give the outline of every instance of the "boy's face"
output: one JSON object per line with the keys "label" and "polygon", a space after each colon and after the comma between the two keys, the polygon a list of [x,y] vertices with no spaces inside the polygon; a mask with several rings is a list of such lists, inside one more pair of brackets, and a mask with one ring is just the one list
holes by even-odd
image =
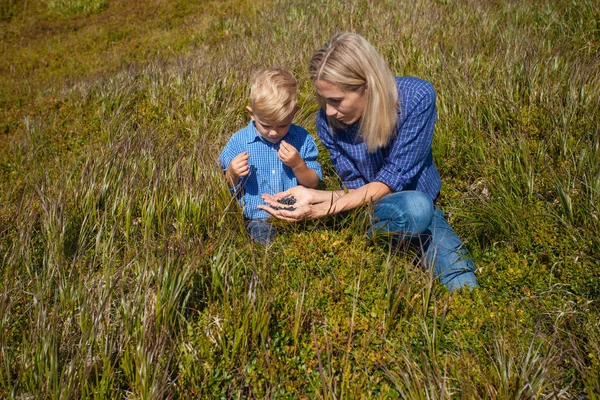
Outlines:
{"label": "boy's face", "polygon": [[295,111],[290,114],[284,121],[273,121],[261,118],[258,114],[253,112],[251,107],[249,105],[247,108],[251,118],[255,122],[255,126],[262,138],[271,143],[277,143],[287,134],[295,114]]}

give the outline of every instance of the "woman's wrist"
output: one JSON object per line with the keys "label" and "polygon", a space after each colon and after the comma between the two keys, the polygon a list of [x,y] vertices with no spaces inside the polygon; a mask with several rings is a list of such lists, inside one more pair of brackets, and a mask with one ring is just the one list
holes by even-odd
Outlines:
{"label": "woman's wrist", "polygon": [[321,218],[335,213],[333,210],[333,203],[331,202],[321,202],[312,205],[312,213],[311,218]]}
{"label": "woman's wrist", "polygon": [[313,197],[313,201],[312,201],[314,204],[319,203],[331,203],[336,201],[340,196],[336,191],[322,190],[315,189],[311,189],[311,193]]}
{"label": "woman's wrist", "polygon": [[315,217],[319,218],[339,213],[342,209],[340,207],[341,204],[337,202],[344,195],[343,191],[318,191],[318,197],[314,203]]}

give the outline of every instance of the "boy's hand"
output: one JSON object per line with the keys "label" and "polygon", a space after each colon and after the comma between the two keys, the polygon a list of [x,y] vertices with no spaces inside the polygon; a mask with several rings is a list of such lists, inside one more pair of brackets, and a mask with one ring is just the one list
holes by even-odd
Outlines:
{"label": "boy's hand", "polygon": [[281,140],[279,149],[278,154],[279,159],[286,165],[294,169],[304,164],[304,162],[296,148],[292,145],[288,143],[283,140]]}
{"label": "boy's hand", "polygon": [[227,170],[229,177],[235,185],[240,177],[247,176],[250,172],[250,167],[248,161],[250,156],[248,152],[243,152],[234,157],[231,162]]}

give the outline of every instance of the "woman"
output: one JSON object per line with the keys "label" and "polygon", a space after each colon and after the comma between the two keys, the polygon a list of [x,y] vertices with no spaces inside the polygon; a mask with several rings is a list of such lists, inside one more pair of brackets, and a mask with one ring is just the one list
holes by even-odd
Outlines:
{"label": "woman", "polygon": [[322,143],[329,152],[332,163],[347,190],[325,191],[304,188],[299,186],[273,196],[264,194],[263,198],[267,204],[277,206],[277,200],[287,196],[295,196],[295,210],[258,206],[275,217],[290,221],[318,218],[354,209],[373,202],[371,235],[377,231],[387,232],[424,250],[428,267],[433,266],[435,276],[452,291],[464,286],[478,287],[473,264],[462,247],[461,241],[445,219],[443,213],[435,204],[441,185],[440,176],[433,162],[431,147],[436,117],[435,92],[430,83],[413,77],[394,77],[387,63],[364,38],[355,34],[346,33],[335,36],[313,55],[309,68],[321,108],[317,117],[317,132]]}

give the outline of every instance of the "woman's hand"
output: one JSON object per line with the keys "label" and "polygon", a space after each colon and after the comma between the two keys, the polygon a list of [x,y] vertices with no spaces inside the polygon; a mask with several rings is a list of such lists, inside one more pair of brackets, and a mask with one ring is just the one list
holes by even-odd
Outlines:
{"label": "woman's hand", "polygon": [[295,222],[302,220],[316,218],[310,215],[313,213],[311,211],[312,205],[308,205],[298,206],[294,205],[295,209],[294,210],[278,209],[263,205],[258,205],[258,208],[265,211],[275,218],[288,221]]}
{"label": "woman's hand", "polygon": [[[284,192],[275,193],[275,195],[263,194],[262,198],[269,205],[259,205],[258,208],[267,212],[276,218],[289,221],[296,221],[321,217],[318,212],[320,208],[320,203],[315,204],[315,198],[316,191],[313,189],[309,189],[302,186],[296,186]],[[293,205],[294,210],[288,210],[281,208],[283,204],[277,201],[286,197],[294,197],[296,201]],[[276,209],[270,206],[278,207],[280,209]]]}
{"label": "woman's hand", "polygon": [[277,200],[287,197],[294,197],[296,201],[295,205],[306,205],[310,204],[315,203],[315,190],[307,188],[303,186],[295,186],[284,192],[280,192],[273,195],[266,194],[266,193],[262,195],[263,199],[266,202],[273,205],[282,205],[277,202]]}

